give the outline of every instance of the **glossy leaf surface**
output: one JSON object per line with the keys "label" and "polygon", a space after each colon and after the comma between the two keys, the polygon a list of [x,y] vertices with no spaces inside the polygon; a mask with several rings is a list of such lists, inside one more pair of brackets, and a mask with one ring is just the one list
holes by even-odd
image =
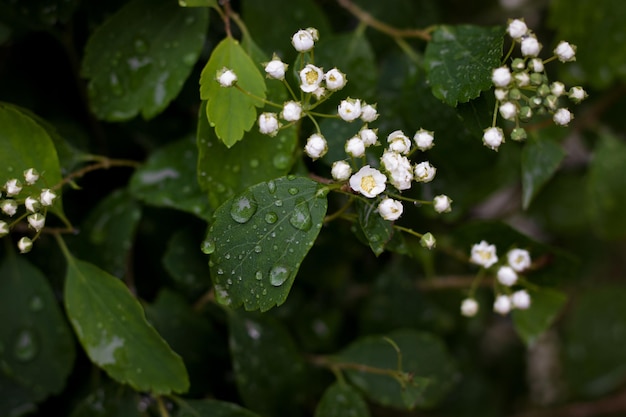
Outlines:
{"label": "glossy leaf surface", "polygon": [[217,400],[205,399],[207,400],[188,400],[179,402],[179,409],[175,416],[178,417],[258,417],[258,415],[236,404]]}
{"label": "glossy leaf surface", "polygon": [[370,415],[368,407],[362,395],[353,387],[346,383],[336,382],[328,387],[325,391],[315,411],[315,417],[369,417]]}
{"label": "glossy leaf surface", "polygon": [[546,331],[553,323],[555,319],[565,305],[567,297],[564,293],[555,290],[543,288],[535,291],[529,291],[531,299],[531,305],[529,309],[525,310],[514,310],[512,313],[513,320],[516,330],[524,342],[528,345],[532,345],[542,333]]}
{"label": "glossy leaf surface", "polygon": [[535,135],[531,135],[522,152],[522,174],[523,204],[524,210],[528,208],[533,199],[554,174],[565,156],[565,152],[558,142],[550,139],[549,135],[544,130],[545,134]]}

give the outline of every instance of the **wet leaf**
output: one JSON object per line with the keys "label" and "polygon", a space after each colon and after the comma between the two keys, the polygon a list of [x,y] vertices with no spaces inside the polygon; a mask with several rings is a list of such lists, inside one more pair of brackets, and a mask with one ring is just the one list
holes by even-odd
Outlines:
{"label": "wet leaf", "polygon": [[346,383],[336,382],[326,389],[315,411],[315,417],[369,417],[370,415],[368,407],[361,394],[354,388]]}
{"label": "wet leaf", "polygon": [[531,299],[531,305],[529,309],[525,310],[514,310],[512,313],[513,322],[516,330],[524,342],[528,345],[532,345],[542,333],[546,331],[552,324],[566,303],[566,295],[559,291],[543,288],[533,291],[529,291]]}
{"label": "wet leaf", "polygon": [[258,415],[236,404],[217,400],[205,399],[207,400],[179,400],[179,409],[175,416],[178,417],[258,417]]}
{"label": "wet leaf", "polygon": [[385,246],[391,239],[393,235],[393,222],[383,219],[377,211],[377,201],[365,202],[358,200],[356,206],[360,228],[364,235],[368,244],[377,257],[384,252]]}
{"label": "wet leaf", "polygon": [[206,262],[206,258],[199,249],[202,239],[197,237],[197,234],[188,229],[182,229],[172,235],[169,241],[164,255],[162,261],[164,266],[171,276],[175,286],[179,291],[194,300],[199,297],[211,287],[211,282],[209,268]]}
{"label": "wet leaf", "polygon": [[82,400],[78,404],[73,410],[69,417],[140,417],[145,415],[139,411],[139,407],[141,399],[140,394],[134,391],[128,387],[119,385],[107,379],[107,380],[100,382],[94,390]]}

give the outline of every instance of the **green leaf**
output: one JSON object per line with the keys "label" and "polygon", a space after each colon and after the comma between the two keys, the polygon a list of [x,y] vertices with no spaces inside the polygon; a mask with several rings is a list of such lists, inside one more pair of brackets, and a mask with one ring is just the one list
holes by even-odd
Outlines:
{"label": "green leaf", "polygon": [[205,115],[203,102],[198,123],[197,144],[199,150],[198,171],[198,181],[202,189],[208,193],[209,202],[213,208],[217,208],[228,199],[252,185],[286,175],[294,164],[294,152],[297,145],[297,131],[295,127],[281,130],[276,137],[270,137],[254,130],[247,134],[244,142],[237,143],[228,149],[216,136],[214,129],[210,126]]}
{"label": "green leaf", "polygon": [[272,316],[231,310],[229,316],[229,325],[230,337],[229,342],[235,378],[240,396],[246,406],[264,415],[292,415],[293,407],[305,385],[306,379],[304,361],[297,351],[292,339],[284,328]]}
{"label": "green leaf", "polygon": [[383,219],[377,211],[377,201],[371,201],[363,202],[358,199],[356,206],[360,228],[364,235],[367,242],[377,257],[384,252],[385,246],[390,240],[394,234],[393,227],[393,222]]}
{"label": "green leaf", "polygon": [[523,207],[525,210],[529,208],[531,202],[537,194],[555,173],[564,157],[565,153],[560,144],[553,140],[554,134],[554,129],[545,129],[536,134],[532,133],[523,149],[521,165],[522,173]]}
{"label": "green leaf", "polygon": [[302,261],[317,238],[327,209],[326,188],[316,182],[303,177],[288,176],[255,185],[221,205],[214,214],[215,220],[209,231],[206,242],[209,252],[213,252],[209,263],[218,301],[233,307],[244,305],[245,309],[265,311],[285,301]]}
{"label": "green leaf", "polygon": [[[403,388],[399,382],[390,376],[373,373],[362,370],[347,370],[346,373],[350,381],[366,394],[370,400],[382,405],[400,408],[429,408],[435,406],[446,394],[454,383],[455,367],[445,346],[441,340],[432,334],[410,330],[398,330],[387,335],[400,349],[402,357],[402,371],[412,377]],[[367,336],[355,341],[337,356],[336,362],[341,363],[360,364],[375,368],[398,371],[398,354],[390,342],[381,337]]]}
{"label": "green leaf", "polygon": [[626,218],[624,214],[626,210],[626,179],[623,174],[624,161],[626,160],[626,144],[609,134],[604,134],[599,140],[593,155],[588,174],[586,192],[586,198],[588,202],[589,212],[595,232],[602,237],[611,239],[623,237],[626,233]]}
{"label": "green leaf", "polygon": [[177,96],[200,54],[208,24],[208,9],[184,9],[171,0],[133,0],[107,19],[90,37],[85,48],[85,54],[82,66],[82,74],[89,79],[88,90],[91,107],[98,118],[110,121],[121,121],[131,119],[141,112],[144,119],[150,119],[165,109],[171,100]]}
{"label": "green leaf", "polygon": [[178,2],[181,7],[208,7],[217,8],[218,6],[217,0],[179,0]]}
{"label": "green leaf", "polygon": [[162,262],[174,282],[174,286],[188,297],[194,300],[199,297],[211,287],[210,271],[206,261],[206,257],[198,250],[202,239],[197,237],[198,235],[188,228],[182,229],[173,234],[168,243]]}
{"label": "green leaf", "polygon": [[68,267],[65,288],[65,305],[69,317],[80,342],[91,361],[106,371],[111,377],[119,382],[128,384],[138,391],[149,391],[156,395],[185,392],[189,386],[187,374],[182,360],[167,344],[146,320],[142,307],[120,280],[91,264],[72,257],[68,254]]}
{"label": "green leaf", "polygon": [[459,102],[463,103],[479,96],[481,91],[485,91],[492,86],[491,77],[492,70],[500,65],[504,31],[502,27],[480,27],[468,25],[451,26],[447,25],[441,25],[433,32],[432,41],[427,44],[424,59],[429,81],[434,95],[449,105],[455,107]]}
{"label": "green leaf", "polygon": [[107,379],[99,382],[96,388],[82,400],[78,404],[73,410],[69,417],[141,417],[145,415],[140,411],[139,407],[141,400],[140,394],[127,387],[119,385]]}
{"label": "green leaf", "polygon": [[149,204],[161,207],[167,207],[188,212],[208,221],[212,213],[205,193],[200,189],[196,173],[197,156],[198,152],[193,138],[185,138],[167,145],[153,152],[145,163],[140,168],[136,170],[131,179],[129,189],[134,196]]}
{"label": "green leaf", "polygon": [[354,417],[369,417],[370,415],[368,407],[361,394],[354,388],[346,383],[336,382],[326,389],[315,411],[315,417],[343,417],[347,416]]}
{"label": "green leaf", "polygon": [[204,400],[177,400],[179,407],[176,417],[259,417],[258,415],[248,410],[243,408],[236,404],[217,400],[206,399]]}
{"label": "green leaf", "polygon": [[[208,100],[206,108],[206,114],[210,123],[214,126],[217,137],[229,148],[244,137],[244,131],[249,131],[255,123],[257,114],[255,107],[260,107],[264,104],[259,99],[265,99],[266,88],[264,79],[258,67],[235,39],[227,37],[216,46],[202,72],[200,82],[200,95],[202,100]],[[227,68],[234,71],[238,78],[236,87],[222,87],[216,80],[217,73],[224,68]],[[253,98],[241,91],[237,87],[241,88],[251,94],[258,99]]]}
{"label": "green leaf", "polygon": [[550,327],[565,304],[566,302],[566,295],[562,292],[550,289],[541,288],[537,290],[529,291],[531,298],[531,305],[529,309],[525,310],[513,310],[512,315],[513,321],[516,331],[527,345],[532,345],[537,339],[544,332]]}
{"label": "green leaf", "polygon": [[16,416],[35,408],[34,404],[53,394],[58,394],[65,388],[66,380],[72,369],[75,357],[74,339],[54,294],[42,272],[23,258],[17,256],[11,250],[0,265],[0,315],[3,319],[3,324],[0,328],[0,394],[0,416]]}

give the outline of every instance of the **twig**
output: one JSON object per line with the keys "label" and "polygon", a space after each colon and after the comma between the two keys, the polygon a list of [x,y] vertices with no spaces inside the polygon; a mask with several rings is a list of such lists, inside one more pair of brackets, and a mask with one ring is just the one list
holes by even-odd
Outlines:
{"label": "twig", "polygon": [[72,181],[77,178],[80,178],[86,174],[90,172],[95,171],[101,169],[107,169],[114,166],[124,166],[136,168],[141,165],[139,162],[130,160],[105,159],[100,162],[84,167],[78,170],[71,173],[60,182],[51,188],[54,190],[60,189],[64,185]]}

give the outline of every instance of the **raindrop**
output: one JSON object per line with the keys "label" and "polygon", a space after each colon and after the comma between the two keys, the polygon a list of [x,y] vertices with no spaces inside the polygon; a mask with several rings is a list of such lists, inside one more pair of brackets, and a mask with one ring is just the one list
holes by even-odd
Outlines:
{"label": "raindrop", "polygon": [[254,252],[256,253],[260,253],[262,251],[262,247],[260,245],[256,245],[254,248]]}
{"label": "raindrop", "polygon": [[299,190],[297,188],[293,187],[292,187],[288,189],[289,194],[294,195],[298,194]]}
{"label": "raindrop", "polygon": [[148,42],[143,39],[139,37],[135,39],[133,44],[136,52],[143,54],[147,52],[148,50]]}
{"label": "raindrop", "polygon": [[249,193],[245,194],[235,198],[232,203],[230,213],[232,218],[237,222],[242,224],[247,222],[253,216],[256,211],[257,207],[257,203],[253,196]]}
{"label": "raindrop", "polygon": [[31,299],[29,307],[32,311],[37,312],[42,310],[44,306],[44,305],[43,301],[41,297],[37,295],[36,295]]}
{"label": "raindrop", "polygon": [[268,181],[267,184],[268,190],[270,194],[273,194],[276,190],[276,185],[274,181]]}
{"label": "raindrop", "polygon": [[306,201],[301,199],[296,205],[290,217],[289,221],[292,226],[299,230],[306,231],[310,229],[312,225],[311,214]]}
{"label": "raindrop", "polygon": [[284,153],[279,153],[274,156],[273,160],[273,164],[276,169],[285,169],[289,168],[291,163],[291,159],[289,155]]}
{"label": "raindrop", "polygon": [[278,219],[278,217],[276,213],[272,212],[268,212],[265,216],[265,220],[268,224],[272,224],[276,222]]}
{"label": "raindrop", "polygon": [[230,252],[229,254],[228,252],[225,256],[225,259],[228,260],[231,258]]}
{"label": "raindrop", "polygon": [[257,280],[261,280],[263,276],[262,272],[261,271],[257,271],[255,275],[255,277]]}
{"label": "raindrop", "polygon": [[280,207],[283,205],[283,201],[281,200],[277,200],[274,202],[275,206]]}
{"label": "raindrop", "polygon": [[206,254],[211,254],[215,251],[216,247],[215,240],[211,237],[209,237],[201,243],[201,251]]}
{"label": "raindrop", "polygon": [[272,268],[269,273],[270,284],[277,287],[282,285],[289,277],[289,270],[286,266],[278,265]]}
{"label": "raindrop", "polygon": [[14,354],[17,359],[23,362],[29,361],[33,359],[37,354],[39,349],[38,345],[38,341],[36,339],[36,334],[32,331],[28,329],[22,329],[18,334],[14,346]]}

